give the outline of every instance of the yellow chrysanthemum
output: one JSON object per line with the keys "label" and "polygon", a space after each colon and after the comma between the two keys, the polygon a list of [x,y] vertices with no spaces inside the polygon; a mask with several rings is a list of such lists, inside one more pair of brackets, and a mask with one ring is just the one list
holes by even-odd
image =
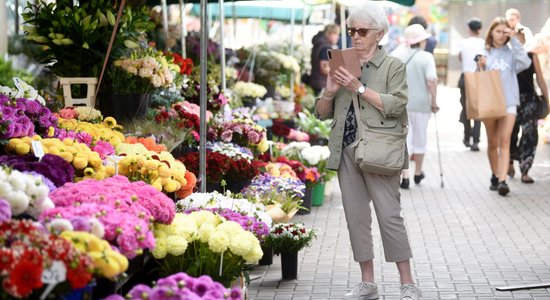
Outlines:
{"label": "yellow chrysanthemum", "polygon": [[209,248],[214,252],[218,253],[222,253],[226,251],[228,249],[230,242],[229,236],[227,236],[225,232],[218,230],[214,230],[210,235],[208,242]]}
{"label": "yellow chrysanthemum", "polygon": [[179,256],[184,254],[188,246],[188,243],[184,237],[178,236],[171,236],[166,240],[167,242],[167,252],[175,256]]}
{"label": "yellow chrysanthemum", "polygon": [[117,126],[117,120],[112,117],[108,117],[104,119],[103,124],[105,124],[107,127],[112,129]]}
{"label": "yellow chrysanthemum", "polygon": [[84,172],[84,176],[89,177],[90,177],[94,176],[95,172],[93,168],[89,167],[87,167],[86,169],[85,167],[83,174]]}
{"label": "yellow chrysanthemum", "polygon": [[155,247],[152,252],[153,256],[158,259],[161,259],[165,257],[167,253],[167,240],[164,238],[157,238],[155,242]]}

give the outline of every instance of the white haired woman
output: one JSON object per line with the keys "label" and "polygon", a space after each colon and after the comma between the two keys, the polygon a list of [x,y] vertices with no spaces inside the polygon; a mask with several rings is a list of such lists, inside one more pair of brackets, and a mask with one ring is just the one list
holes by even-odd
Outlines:
{"label": "white haired woman", "polygon": [[[345,295],[345,299],[378,299],[378,290],[374,280],[372,222],[371,201],[374,207],[380,228],[386,261],[396,263],[401,279],[401,299],[418,299],[419,292],[413,281],[410,266],[411,251],[406,230],[401,212],[399,186],[400,173],[390,176],[379,175],[363,171],[355,162],[354,157],[355,148],[350,146],[356,140],[359,121],[380,131],[391,133],[404,133],[408,122],[406,109],[407,101],[407,76],[404,63],[386,54],[378,44],[388,29],[389,25],[384,9],[378,4],[372,1],[367,1],[362,5],[350,8],[350,14],[347,20],[348,32],[352,39],[352,45],[357,50],[362,70],[361,78],[354,77],[349,71],[342,67],[329,73],[326,87],[316,104],[316,114],[321,119],[334,118],[329,145],[331,153],[328,163],[328,168],[337,170],[342,197],[354,258],[359,263],[362,275],[361,282],[349,293]],[[357,94],[359,98],[360,120],[356,119],[352,99]],[[403,169],[408,167],[407,153],[403,154]]]}

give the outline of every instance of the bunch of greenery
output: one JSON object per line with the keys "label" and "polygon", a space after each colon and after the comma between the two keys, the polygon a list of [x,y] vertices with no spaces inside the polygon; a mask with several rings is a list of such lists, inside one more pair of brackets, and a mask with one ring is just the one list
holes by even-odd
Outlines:
{"label": "bunch of greenery", "polygon": [[[39,62],[48,66],[55,75],[62,77],[97,77],[103,62],[114,26],[117,9],[116,2],[108,0],[92,0],[84,2],[79,6],[73,5],[73,0],[58,0],[54,3],[39,2],[29,2],[23,15],[26,24],[24,28],[27,40],[40,46],[42,50],[36,58]],[[123,55],[127,49],[137,47],[139,38],[154,25],[149,20],[147,8],[135,9],[126,6],[123,14],[112,50],[111,57],[117,58]]]}
{"label": "bunch of greenery", "polygon": [[10,61],[6,61],[0,56],[0,86],[5,86],[14,87],[13,81],[12,77],[19,77],[24,81],[32,85],[33,80],[33,76],[29,73],[25,71],[21,70],[14,69]]}
{"label": "bunch of greenery", "polygon": [[307,133],[311,136],[318,138],[328,139],[330,135],[331,130],[330,125],[333,120],[325,120],[323,121],[318,119],[314,114],[307,110],[304,110],[298,114],[297,125],[299,130],[303,131]]}

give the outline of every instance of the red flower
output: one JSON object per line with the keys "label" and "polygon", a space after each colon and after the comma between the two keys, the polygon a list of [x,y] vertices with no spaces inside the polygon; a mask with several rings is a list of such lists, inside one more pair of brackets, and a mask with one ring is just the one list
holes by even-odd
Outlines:
{"label": "red flower", "polygon": [[272,126],[272,131],[274,135],[281,137],[285,137],[289,135],[290,131],[290,127],[287,126],[283,124],[278,123],[274,123]]}
{"label": "red flower", "polygon": [[14,266],[9,275],[5,283],[8,286],[12,287],[16,294],[22,297],[26,297],[32,293],[34,289],[42,288],[43,284],[41,280],[42,270],[42,260],[40,257],[36,257],[36,260],[21,260]]}

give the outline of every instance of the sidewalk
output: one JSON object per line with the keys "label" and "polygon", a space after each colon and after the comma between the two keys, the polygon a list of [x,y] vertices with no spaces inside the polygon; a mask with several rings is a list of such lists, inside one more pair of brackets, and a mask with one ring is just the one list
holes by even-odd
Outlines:
{"label": "sidewalk", "polygon": [[[512,292],[499,292],[494,289],[502,286],[550,282],[550,149],[550,145],[539,144],[536,160],[530,175],[537,181],[531,185],[521,183],[518,175],[508,181],[512,192],[504,198],[489,189],[490,170],[486,152],[486,137],[482,127],[481,152],[472,152],[462,144],[462,125],[457,121],[460,108],[457,88],[439,87],[439,104],[442,110],[437,115],[443,170],[444,189],[442,188],[437,154],[434,117],[430,121],[428,137],[428,153],[425,160],[426,179],[419,185],[412,183],[410,190],[401,190],[403,211],[414,256],[412,261],[413,273],[424,299],[550,299],[550,289],[537,289]],[[301,221],[317,230],[318,236],[312,247],[299,252],[299,280],[281,281],[280,258],[276,255],[271,266],[259,266],[251,274],[252,281],[249,290],[250,299],[258,300],[277,299],[341,299],[360,279],[359,266],[353,260],[338,184],[334,181],[333,192],[321,207],[314,207],[310,215],[298,216],[292,221]],[[373,234],[375,241],[375,275],[381,299],[399,299],[399,281],[395,264],[384,261],[378,224],[373,221]]]}

